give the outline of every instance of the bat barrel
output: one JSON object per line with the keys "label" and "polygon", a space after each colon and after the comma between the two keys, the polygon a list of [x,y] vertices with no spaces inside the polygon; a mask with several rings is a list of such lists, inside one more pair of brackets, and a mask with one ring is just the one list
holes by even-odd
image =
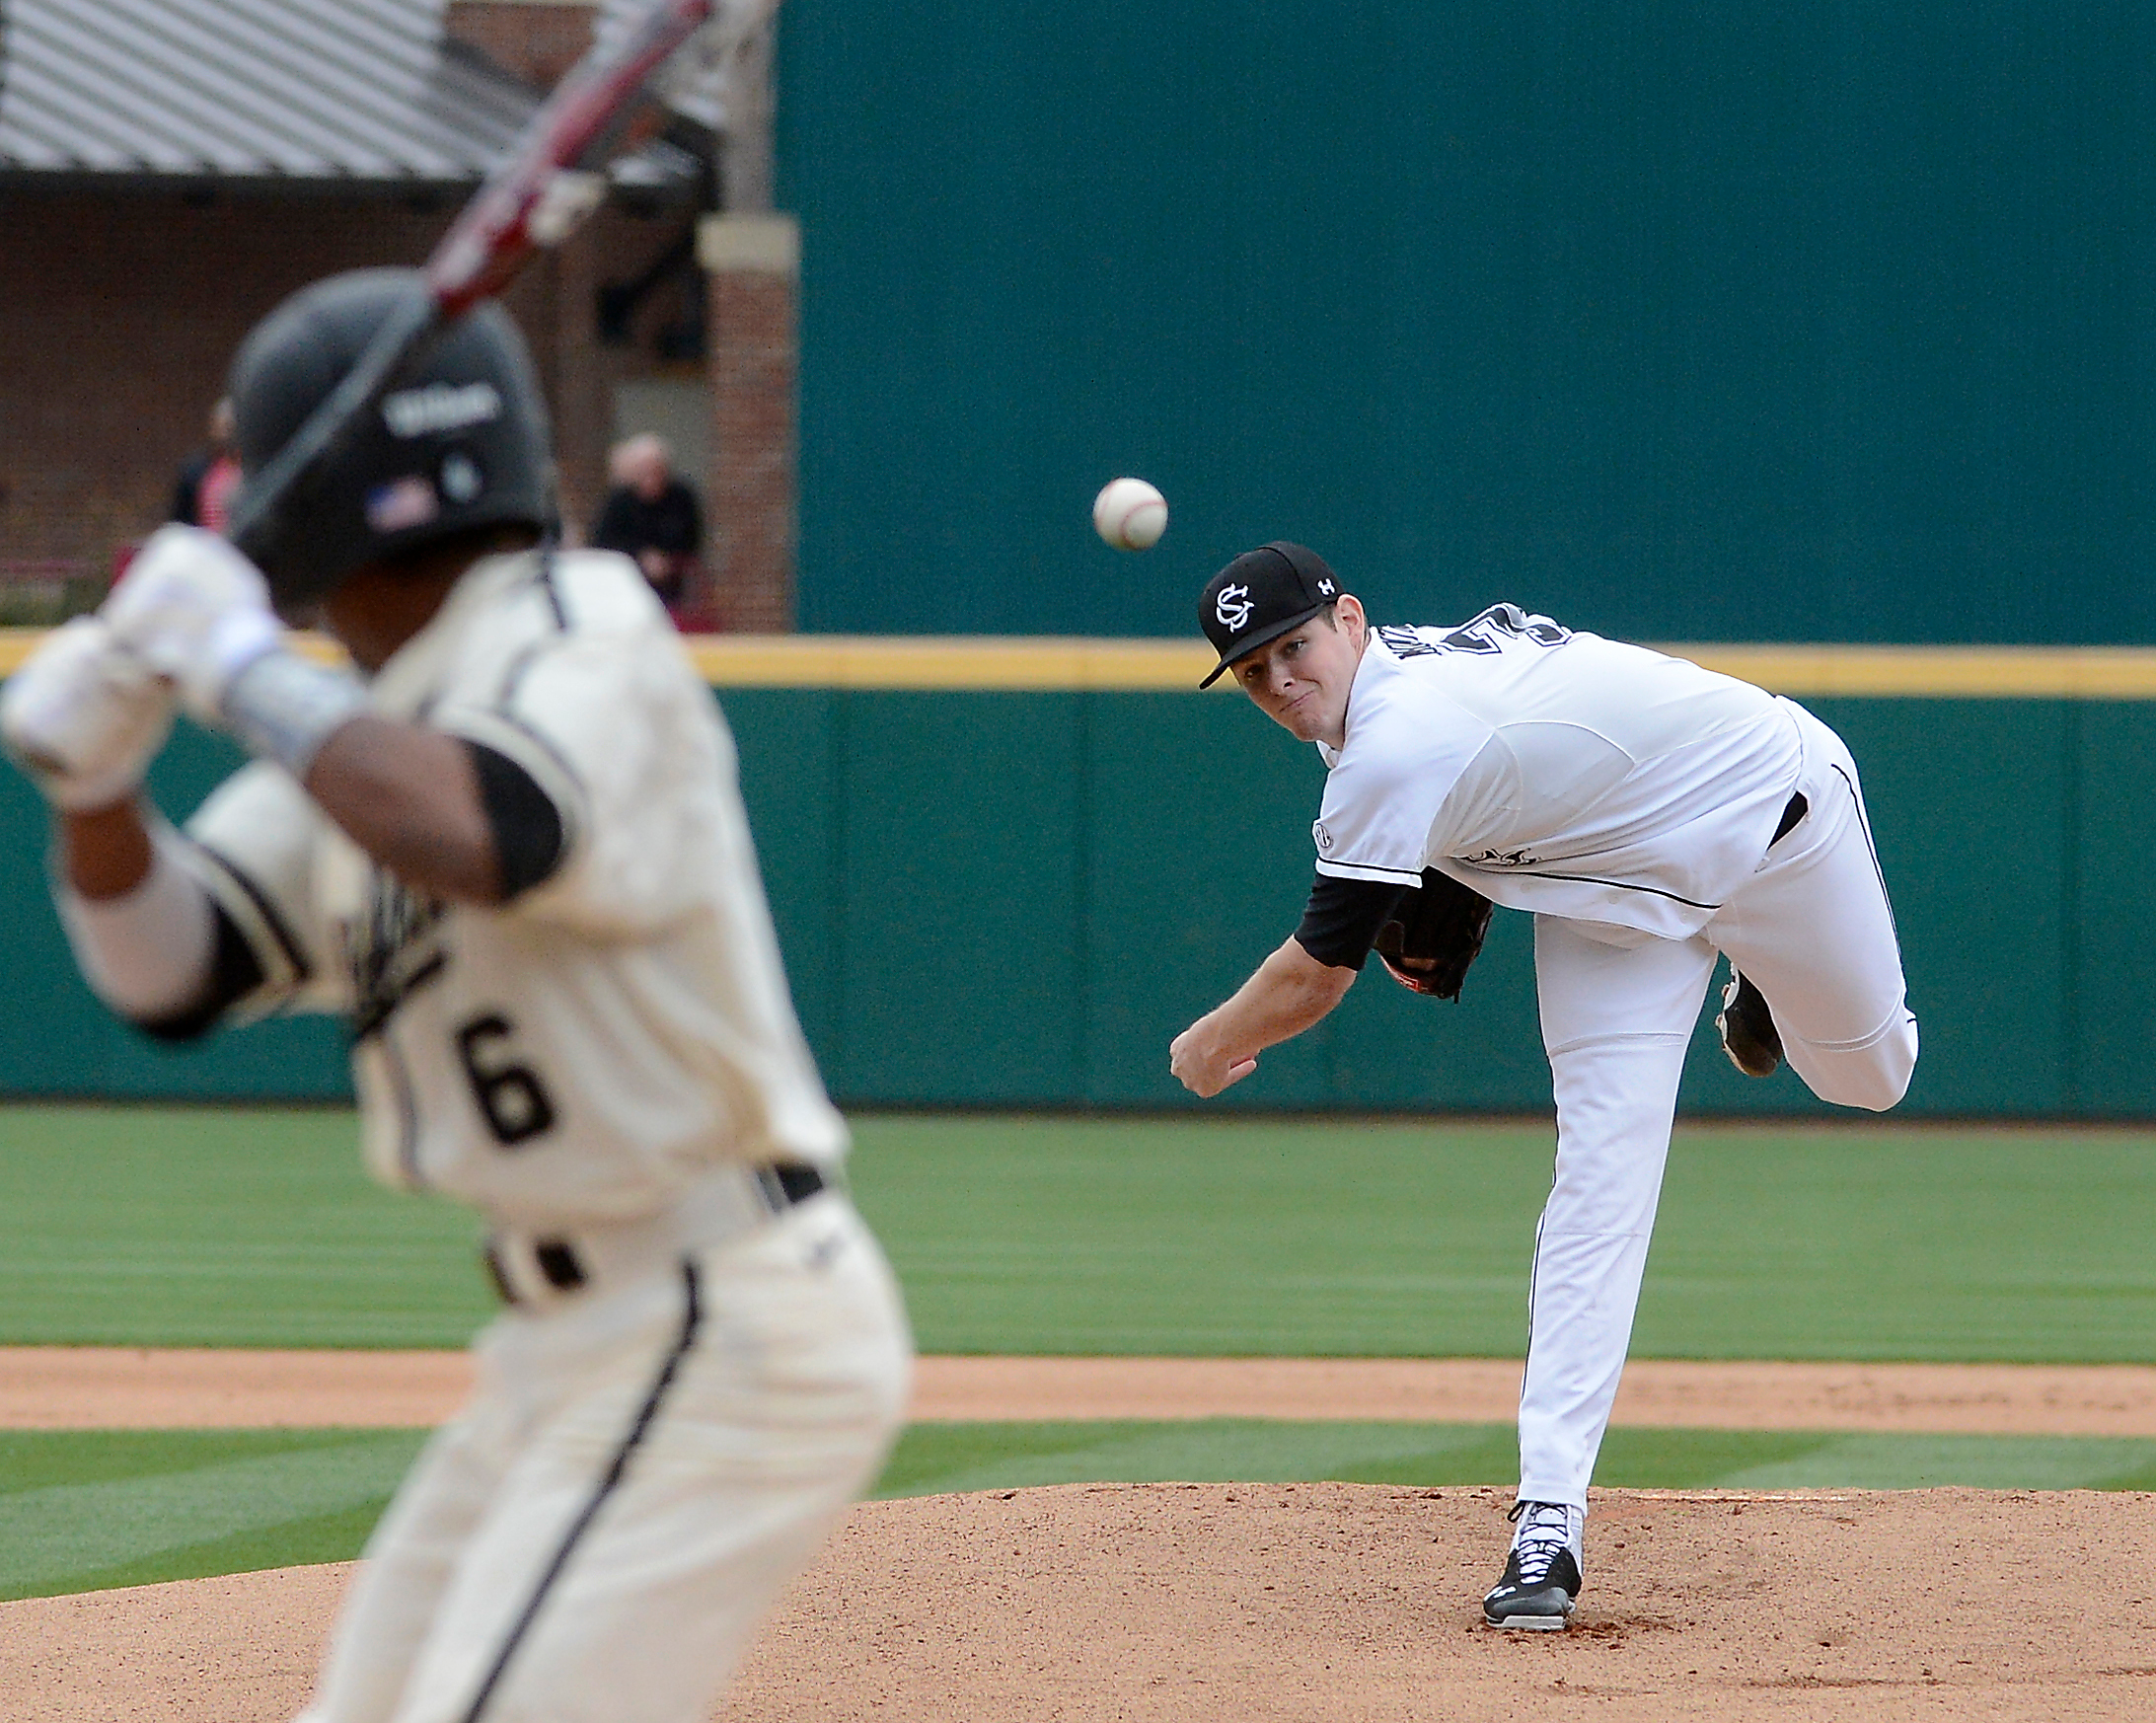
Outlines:
{"label": "bat barrel", "polygon": [[603,57],[591,57],[571,70],[534,117],[516,147],[438,245],[426,267],[429,287],[442,311],[452,316],[500,289],[534,247],[530,217],[556,173],[575,163],[652,72],[711,16],[713,0],[663,0]]}

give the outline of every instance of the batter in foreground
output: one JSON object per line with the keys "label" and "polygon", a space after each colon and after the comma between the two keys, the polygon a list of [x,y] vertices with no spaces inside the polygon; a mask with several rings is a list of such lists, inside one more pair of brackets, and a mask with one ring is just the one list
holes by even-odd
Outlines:
{"label": "batter in foreground", "polygon": [[1483,1614],[1495,1627],[1563,1628],[1582,1588],[1587,1491],[1624,1363],[1663,1175],[1682,1060],[1719,953],[1732,962],[1718,1024],[1728,1056],[1749,1076],[1767,1076],[1785,1058],[1818,1096],[1835,1103],[1885,1111],[1905,1094],[1918,1051],[1896,934],[1852,758],[1838,736],[1799,705],[1697,666],[1498,604],[1458,627],[1373,627],[1321,559],[1301,546],[1277,542],[1236,558],[1206,586],[1199,615],[1221,662],[1264,712],[1319,751],[1330,772],[1314,836],[1317,872],[1301,927],[1233,996],[1174,1039],[1170,1068],[1191,1091],[1211,1097],[1252,1071],[1260,1051],[1315,1025],[1341,1001],[1374,946],[1398,978],[1420,991],[1455,995],[1494,903],[1533,914],[1540,1023],[1553,1076],[1558,1133],[1555,1178],[1536,1236],[1520,1423],[1521,1474],[1514,1545]]}
{"label": "batter in foreground", "polygon": [[[330,1652],[307,1723],[700,1723],[765,1611],[878,1468],[901,1421],[911,1350],[892,1277],[838,1182],[847,1140],[795,1022],[720,717],[642,574],[623,556],[553,550],[553,464],[536,378],[508,316],[490,304],[469,314],[350,449],[319,497],[254,564],[213,535],[176,526],[154,536],[98,616],[62,629],[6,687],[0,728],[58,810],[57,900],[83,972],[112,1008],[165,1038],[280,1011],[338,1011],[349,1016],[366,1159],[379,1179],[474,1205],[504,1311],[478,1338],[476,1397],[430,1444],[377,1529]],[[332,278],[289,299],[248,337],[231,375],[244,469],[259,475],[418,279],[387,269]],[[141,796],[142,772],[167,732],[175,690],[199,718],[225,727],[255,755],[177,832]],[[285,636],[270,603],[289,616],[316,610],[364,675],[310,663]]]}

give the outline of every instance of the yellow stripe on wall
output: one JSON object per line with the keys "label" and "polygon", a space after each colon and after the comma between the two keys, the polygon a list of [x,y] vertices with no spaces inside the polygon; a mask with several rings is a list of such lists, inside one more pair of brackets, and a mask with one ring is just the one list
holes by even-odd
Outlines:
{"label": "yellow stripe on wall", "polygon": [[[702,673],[716,687],[1028,690],[1143,690],[1194,692],[1216,657],[1204,644],[1180,640],[974,637],[695,637],[690,646]],[[1659,649],[1790,696],[2022,698],[2109,700],[2156,699],[2156,648],[2083,647],[1887,646],[1799,644],[1671,644]],[[1232,688],[1225,677],[1215,690]]]}
{"label": "yellow stripe on wall", "polygon": [[1787,696],[1811,696],[2127,700],[2156,699],[2156,647],[2044,647],[1677,644],[1659,648]]}
{"label": "yellow stripe on wall", "polygon": [[691,651],[702,673],[716,687],[772,686],[878,689],[1062,691],[1195,689],[1217,658],[1202,642],[1171,639],[1102,639],[1081,637],[754,636],[692,637]]}
{"label": "yellow stripe on wall", "polygon": [[[713,686],[937,690],[1194,692],[1215,659],[1205,644],[1186,640],[971,637],[692,636],[688,646],[701,672]],[[1676,644],[1659,648],[1790,696],[2156,700],[2156,647],[1883,646],[1813,644]],[[0,675],[14,671],[41,637],[41,630],[0,630]],[[339,655],[332,641],[309,639],[310,654],[331,660]],[[1233,689],[1225,677],[1214,691]]]}

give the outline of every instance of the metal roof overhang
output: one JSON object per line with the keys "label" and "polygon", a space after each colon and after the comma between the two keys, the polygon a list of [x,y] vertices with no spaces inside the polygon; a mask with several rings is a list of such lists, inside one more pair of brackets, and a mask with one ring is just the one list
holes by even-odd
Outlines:
{"label": "metal roof overhang", "polygon": [[[0,183],[25,187],[402,197],[470,188],[501,158],[542,96],[443,33],[443,0],[0,0]],[[661,137],[615,163],[610,174],[620,190],[670,201],[696,191],[703,168],[694,150]]]}

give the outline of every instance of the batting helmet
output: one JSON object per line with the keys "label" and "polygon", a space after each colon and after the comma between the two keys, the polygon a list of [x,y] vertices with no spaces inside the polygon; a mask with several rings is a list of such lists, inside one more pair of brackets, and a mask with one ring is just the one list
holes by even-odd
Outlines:
{"label": "batting helmet", "polygon": [[[300,504],[242,530],[239,547],[264,571],[279,609],[290,611],[320,600],[355,568],[473,527],[518,523],[548,529],[556,520],[554,469],[546,410],[526,346],[506,311],[486,301],[453,324],[415,370],[390,393],[307,489]],[[247,518],[247,487],[338,384],[397,306],[423,290],[417,270],[381,268],[342,273],[315,283],[286,299],[249,334],[234,360],[228,384],[244,480],[236,510]]]}

